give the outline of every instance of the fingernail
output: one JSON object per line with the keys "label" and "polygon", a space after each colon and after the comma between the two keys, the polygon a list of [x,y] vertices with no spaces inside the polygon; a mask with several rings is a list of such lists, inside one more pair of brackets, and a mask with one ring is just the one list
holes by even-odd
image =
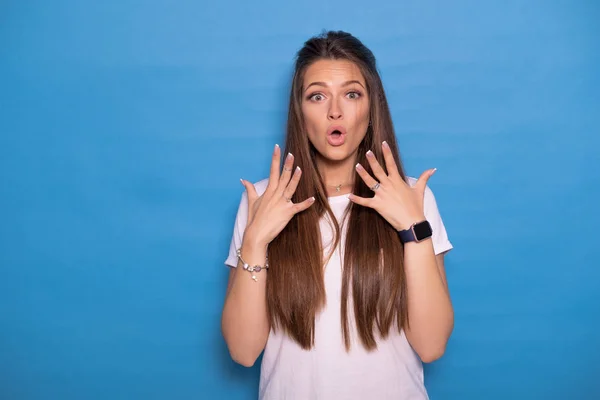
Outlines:
{"label": "fingernail", "polygon": [[286,161],[289,160],[293,157],[292,153],[288,153],[286,157]]}
{"label": "fingernail", "polygon": [[386,141],[383,141],[382,143],[383,147],[389,148],[389,146]]}
{"label": "fingernail", "polygon": [[373,157],[374,155],[372,151],[370,150],[368,151],[367,151],[366,155],[369,157]]}
{"label": "fingernail", "polygon": [[277,144],[275,144],[275,150],[279,148],[279,145]]}
{"label": "fingernail", "polygon": [[242,184],[243,186],[244,184],[244,180],[242,179],[240,179],[240,181]]}
{"label": "fingernail", "polygon": [[310,199],[312,201],[310,202],[315,201],[315,197],[311,197]]}
{"label": "fingernail", "polygon": [[301,172],[301,169],[298,165],[296,168],[296,172],[299,172],[297,173]]}
{"label": "fingernail", "polygon": [[355,167],[357,169],[363,169],[362,165],[359,163],[357,163]]}
{"label": "fingernail", "polygon": [[437,170],[437,168],[434,168],[432,172],[433,173],[435,173]]}

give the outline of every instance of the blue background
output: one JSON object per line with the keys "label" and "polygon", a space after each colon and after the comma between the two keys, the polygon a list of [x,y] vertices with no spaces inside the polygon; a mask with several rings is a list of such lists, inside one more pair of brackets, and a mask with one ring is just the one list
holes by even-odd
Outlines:
{"label": "blue background", "polygon": [[448,278],[456,314],[455,329],[444,358],[425,368],[431,399],[599,399],[600,313],[598,238],[600,191],[600,110],[599,3],[591,1],[306,1],[293,5],[278,1],[62,1],[2,1],[0,12],[0,399],[255,399],[259,368],[245,369],[230,361],[219,330],[227,272],[224,262],[242,189],[239,178],[257,181],[267,176],[272,144],[282,141],[293,56],[307,38],[326,29],[344,29],[356,35],[377,54],[407,170],[412,177],[433,166],[439,170],[430,182],[455,249],[447,257]]}

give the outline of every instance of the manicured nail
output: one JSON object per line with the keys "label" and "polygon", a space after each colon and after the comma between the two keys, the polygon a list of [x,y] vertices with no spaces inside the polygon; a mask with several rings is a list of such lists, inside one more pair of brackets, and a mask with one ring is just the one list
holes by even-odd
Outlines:
{"label": "manicured nail", "polygon": [[315,200],[315,197],[311,197],[310,200],[312,202],[316,201]]}
{"label": "manicured nail", "polygon": [[301,169],[298,165],[296,168],[296,173],[300,173],[301,171]]}
{"label": "manicured nail", "polygon": [[242,179],[240,179],[241,184],[244,185],[244,180]]}
{"label": "manicured nail", "polygon": [[286,157],[286,161],[290,160],[293,156],[292,153],[288,153]]}
{"label": "manicured nail", "polygon": [[383,141],[382,144],[383,147],[388,148],[389,148],[389,146],[387,142],[385,141]]}
{"label": "manicured nail", "polygon": [[374,155],[372,151],[370,150],[368,151],[367,151],[366,155],[369,157],[373,157]]}
{"label": "manicured nail", "polygon": [[279,145],[277,144],[275,144],[275,150],[279,148]]}
{"label": "manicured nail", "polygon": [[361,170],[364,169],[360,163],[357,163],[355,167],[357,170]]}
{"label": "manicured nail", "polygon": [[437,170],[437,168],[434,168],[432,172],[432,174],[436,172]]}

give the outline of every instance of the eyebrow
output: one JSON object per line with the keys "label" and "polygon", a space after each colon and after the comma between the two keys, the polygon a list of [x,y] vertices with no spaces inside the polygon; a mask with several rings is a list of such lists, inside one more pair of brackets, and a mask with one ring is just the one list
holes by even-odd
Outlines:
{"label": "eyebrow", "polygon": [[[320,81],[316,82],[313,82],[306,87],[307,88],[303,90],[306,91],[312,86],[319,86],[328,87],[328,86],[325,82],[321,82]],[[364,86],[360,81],[356,80],[350,80],[345,82],[340,86],[344,87],[354,83],[358,84],[364,88]]]}

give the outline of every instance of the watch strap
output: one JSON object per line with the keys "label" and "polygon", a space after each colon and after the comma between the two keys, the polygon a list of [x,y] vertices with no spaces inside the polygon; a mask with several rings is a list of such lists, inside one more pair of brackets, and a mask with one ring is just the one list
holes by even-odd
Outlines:
{"label": "watch strap", "polygon": [[[413,224],[409,229],[398,231],[399,239],[404,243],[410,242],[414,241],[419,242],[429,238],[432,236],[432,231],[430,223],[426,220]],[[421,232],[422,237],[418,237],[415,233],[415,227],[417,227],[418,232]]]}
{"label": "watch strap", "polygon": [[398,234],[402,243],[410,242],[416,240],[414,233],[411,226],[411,228],[405,230],[399,231],[398,230]]}

